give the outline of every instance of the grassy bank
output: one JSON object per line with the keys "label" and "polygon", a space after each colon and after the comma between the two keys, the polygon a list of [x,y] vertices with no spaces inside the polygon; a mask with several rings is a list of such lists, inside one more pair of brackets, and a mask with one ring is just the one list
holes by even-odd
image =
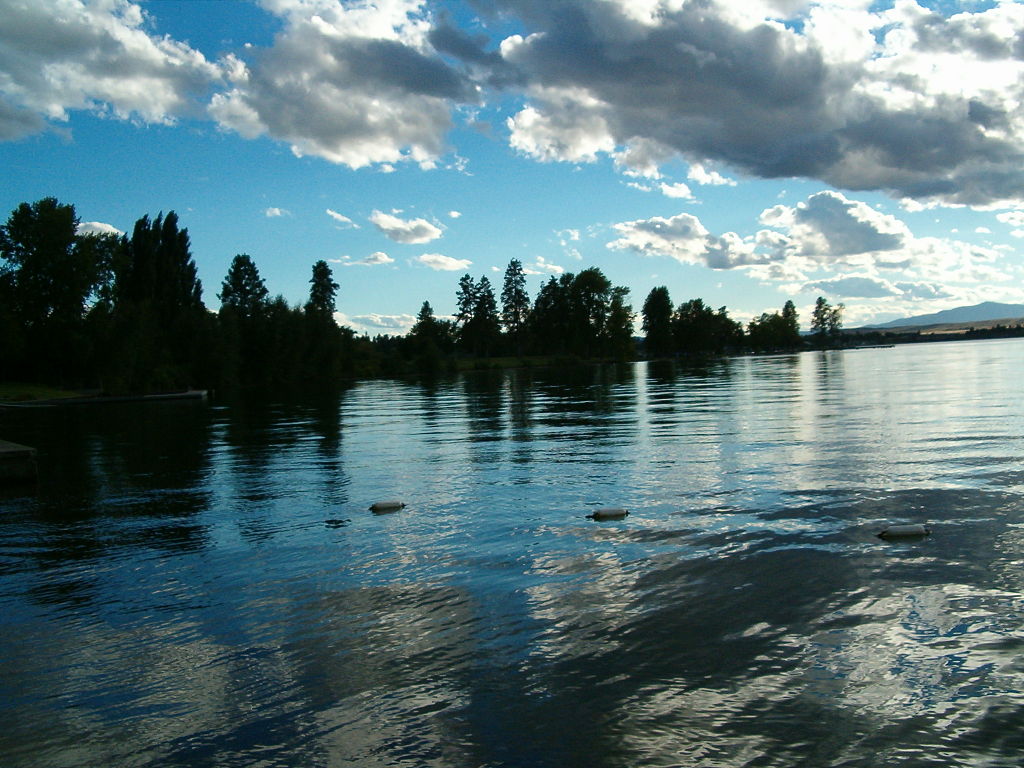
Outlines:
{"label": "grassy bank", "polygon": [[0,382],[0,402],[26,402],[67,398],[81,396],[79,392],[65,390],[47,386],[14,382]]}

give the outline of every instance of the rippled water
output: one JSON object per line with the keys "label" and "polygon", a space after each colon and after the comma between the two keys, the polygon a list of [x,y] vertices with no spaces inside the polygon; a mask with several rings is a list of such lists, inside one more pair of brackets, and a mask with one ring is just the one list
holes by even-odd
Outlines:
{"label": "rippled water", "polygon": [[[361,382],[330,402],[212,407],[192,403],[0,412],[0,436],[40,448],[39,490],[4,492],[0,499],[0,760],[4,766],[739,766],[1018,765],[1024,758],[1024,437],[1024,342],[953,343],[722,361],[698,369],[649,364],[560,373],[536,371],[472,375],[428,386],[396,382]],[[929,522],[933,536],[888,544],[874,536],[886,523]],[[633,513],[623,521],[593,522],[584,516],[597,506],[627,506]],[[368,504],[389,497],[409,502],[400,513],[373,515]]]}

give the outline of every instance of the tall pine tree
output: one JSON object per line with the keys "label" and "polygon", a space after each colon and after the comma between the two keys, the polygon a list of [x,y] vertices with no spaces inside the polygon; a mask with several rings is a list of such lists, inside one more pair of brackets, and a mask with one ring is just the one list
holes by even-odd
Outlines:
{"label": "tall pine tree", "polygon": [[501,319],[517,355],[523,355],[523,344],[524,330],[528,317],[530,306],[530,300],[526,288],[526,277],[521,263],[518,259],[514,259],[509,262],[505,272],[501,297],[502,303]]}

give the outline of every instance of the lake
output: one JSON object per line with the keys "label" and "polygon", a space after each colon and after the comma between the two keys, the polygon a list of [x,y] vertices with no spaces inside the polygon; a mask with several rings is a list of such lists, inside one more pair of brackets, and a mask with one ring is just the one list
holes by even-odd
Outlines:
{"label": "lake", "polygon": [[[0,437],[39,448],[39,489],[0,491],[0,762],[5,766],[879,766],[1018,765],[1024,753],[1024,340],[932,344],[718,360],[703,367],[650,364],[471,374],[432,383],[367,380],[325,400],[290,404],[157,403],[34,410],[0,408]],[[883,542],[876,533],[897,522],[928,523],[927,538]],[[628,507],[625,520],[596,522],[585,515],[602,506]],[[398,513],[373,514],[368,506],[386,498],[408,503]]]}

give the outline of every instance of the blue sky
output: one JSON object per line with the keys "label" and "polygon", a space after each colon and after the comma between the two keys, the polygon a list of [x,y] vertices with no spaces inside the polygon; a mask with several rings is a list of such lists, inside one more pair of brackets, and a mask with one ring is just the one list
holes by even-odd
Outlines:
{"label": "blue sky", "polygon": [[74,204],[86,229],[127,231],[141,215],[175,210],[189,231],[207,305],[215,309],[221,282],[235,253],[250,253],[272,293],[302,303],[314,261],[327,259],[339,284],[339,321],[369,334],[405,332],[425,299],[441,314],[452,313],[459,275],[488,276],[499,289],[505,266],[515,257],[528,268],[531,295],[549,275],[598,265],[615,284],[628,286],[637,312],[651,288],[666,284],[676,304],[697,296],[744,322],[793,298],[806,324],[816,296],[846,304],[848,326],[991,300],[1022,302],[1024,208],[1024,5],[1013,2],[718,0],[469,0],[458,2],[298,0],[0,0],[0,213],[49,195]]}

